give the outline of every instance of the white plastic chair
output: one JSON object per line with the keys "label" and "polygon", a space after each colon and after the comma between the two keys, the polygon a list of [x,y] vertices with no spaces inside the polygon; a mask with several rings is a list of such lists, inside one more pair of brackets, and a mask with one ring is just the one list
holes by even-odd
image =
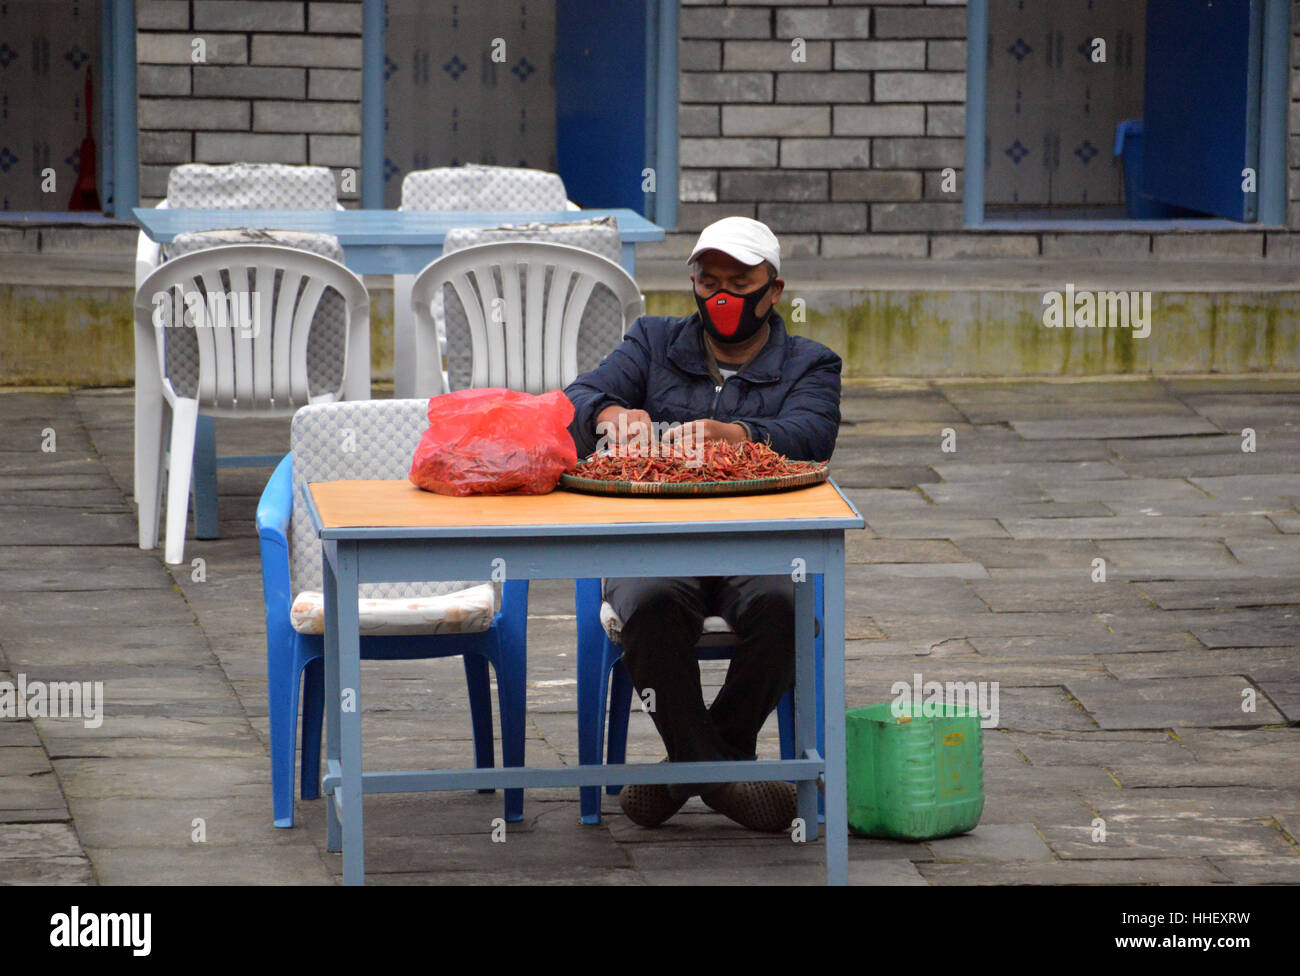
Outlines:
{"label": "white plastic chair", "polygon": [[[140,548],[153,549],[157,541],[164,455],[168,457],[166,542],[165,559],[173,565],[182,561],[198,417],[269,417],[290,415],[305,404],[369,398],[369,296],[361,279],[335,260],[279,245],[233,245],[198,251],[166,261],[143,280],[135,297],[135,325],[144,363],[137,363],[137,477]],[[346,311],[342,373],[337,388],[311,392],[307,350],[314,318],[328,288],[342,296]],[[193,328],[199,354],[196,375],[180,376],[167,354],[169,329]],[[164,406],[170,408],[171,432],[165,443]]]}
{"label": "white plastic chair", "polygon": [[[156,209],[344,209],[337,201],[337,190],[333,174],[328,167],[262,163],[235,163],[226,165],[186,164],[174,167],[169,174],[167,198],[156,205]],[[135,288],[139,288],[150,273],[171,256],[168,248],[149,239],[142,231],[138,236],[135,266]],[[141,471],[138,460],[147,452],[137,406],[136,417],[136,465],[133,490],[136,503],[140,501]],[[211,518],[215,529],[215,443],[209,435],[205,467],[211,470],[212,483],[202,487],[213,511]],[[137,334],[135,347],[137,389],[142,379],[141,371],[150,369],[143,354],[142,337]]]}
{"label": "white plastic chair", "polygon": [[[419,273],[412,288],[411,307],[420,341],[416,343],[415,377],[425,380],[441,373],[429,352],[437,347],[432,305],[435,294],[450,286],[464,308],[467,332],[463,345],[470,357],[469,385],[473,387],[502,387],[536,394],[565,387],[578,377],[578,336],[583,314],[597,285],[610,289],[623,313],[623,331],[644,311],[644,300],[631,276],[619,264],[578,247],[544,242],[505,242],[477,245],[438,258]],[[449,348],[455,351],[459,337],[448,336]]]}
{"label": "white plastic chair", "polygon": [[[473,164],[413,171],[403,178],[400,211],[487,211],[510,212],[579,210],[579,206],[568,199],[562,179],[556,174],[534,169]],[[414,323],[409,311],[414,275],[394,275],[394,346],[396,350],[411,349]],[[395,396],[437,395],[442,390],[434,389],[421,394],[415,388],[417,374],[413,367],[414,356],[397,356],[394,367]],[[446,355],[446,338],[439,307],[434,308],[439,354]]]}

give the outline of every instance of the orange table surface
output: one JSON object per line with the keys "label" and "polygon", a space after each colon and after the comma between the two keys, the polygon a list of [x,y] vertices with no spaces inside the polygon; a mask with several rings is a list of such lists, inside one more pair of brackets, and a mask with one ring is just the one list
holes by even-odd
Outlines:
{"label": "orange table surface", "polygon": [[560,489],[545,495],[451,497],[424,491],[405,480],[357,480],[310,483],[309,489],[324,529],[358,528],[568,525],[627,523],[667,523],[860,518],[829,482],[787,492],[759,495],[699,497],[613,497],[584,494]]}

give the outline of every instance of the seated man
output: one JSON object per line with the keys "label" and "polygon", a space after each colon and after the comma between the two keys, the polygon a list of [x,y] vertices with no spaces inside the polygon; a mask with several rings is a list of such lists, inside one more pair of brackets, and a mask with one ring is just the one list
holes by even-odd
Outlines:
{"label": "seated man", "polygon": [[[690,257],[697,313],[682,318],[644,316],[633,323],[620,346],[565,390],[576,409],[571,430],[581,458],[595,450],[602,434],[606,443],[646,442],[651,431],[679,423],[664,434],[662,442],[689,451],[702,440],[759,441],[793,460],[825,461],[831,458],[840,420],[840,357],[818,342],[789,335],[775,305],[782,292],[779,241],[766,225],[745,217],[726,217],[704,229]],[[756,758],[757,733],[794,680],[793,580],[791,576],[741,576],[606,580],[605,597],[622,619],[623,660],[638,691],[654,690],[653,718],[671,762]],[[784,831],[797,816],[796,788],[786,781],[722,784],[624,786],[620,806],[636,824],[655,827],[676,813],[697,792],[711,808],[754,830]],[[721,615],[738,634],[724,686],[706,709],[695,650],[706,615]]]}

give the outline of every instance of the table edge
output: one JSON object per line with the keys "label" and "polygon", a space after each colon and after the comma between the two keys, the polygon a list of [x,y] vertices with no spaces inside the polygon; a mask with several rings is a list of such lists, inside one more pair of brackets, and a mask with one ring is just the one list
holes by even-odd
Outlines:
{"label": "table edge", "polygon": [[300,486],[313,527],[320,539],[338,541],[363,541],[478,538],[617,535],[693,535],[711,533],[746,532],[759,528],[766,532],[840,531],[865,528],[865,520],[832,479],[827,480],[854,513],[854,518],[834,517],[770,520],[737,520],[670,524],[645,522],[466,526],[403,526],[387,527],[365,526],[324,528],[308,481]]}
{"label": "table edge", "polygon": [[[163,231],[150,225],[159,222],[168,222],[176,215],[196,213],[208,214],[221,221],[234,221],[236,215],[247,215],[249,219],[226,228],[207,228],[212,229],[231,229],[257,222],[257,215],[280,215],[300,213],[299,211],[222,209],[202,210],[189,208],[176,210],[140,207],[131,209],[135,223],[148,238],[156,243],[170,243],[178,233],[186,233],[189,229]],[[600,208],[583,211],[535,211],[546,215],[545,220],[553,222],[567,222],[611,216],[620,221],[619,234],[624,243],[655,242],[663,239],[668,231],[630,208]],[[379,232],[356,232],[345,235],[350,239],[344,247],[415,246],[440,244],[447,231],[409,231],[410,239],[398,242]],[[409,211],[372,209],[367,210],[319,211],[300,211],[304,213],[323,214],[335,218],[340,214],[368,213],[457,214],[461,211]],[[487,223],[518,221],[520,214],[506,211],[467,211],[492,214]],[[425,234],[431,239],[420,241],[419,236]],[[570,220],[558,219],[570,215]]]}

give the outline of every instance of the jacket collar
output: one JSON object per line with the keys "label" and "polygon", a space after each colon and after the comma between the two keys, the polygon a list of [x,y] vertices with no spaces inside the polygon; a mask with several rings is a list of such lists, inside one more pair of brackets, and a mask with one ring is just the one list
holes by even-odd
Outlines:
{"label": "jacket collar", "polygon": [[[783,320],[776,311],[772,310],[769,320],[769,337],[764,347],[744,369],[740,375],[752,383],[777,382],[781,376],[781,365],[785,358],[788,337]],[[668,348],[667,358],[683,370],[696,375],[711,376],[705,353],[705,334],[698,311],[687,319]]]}

